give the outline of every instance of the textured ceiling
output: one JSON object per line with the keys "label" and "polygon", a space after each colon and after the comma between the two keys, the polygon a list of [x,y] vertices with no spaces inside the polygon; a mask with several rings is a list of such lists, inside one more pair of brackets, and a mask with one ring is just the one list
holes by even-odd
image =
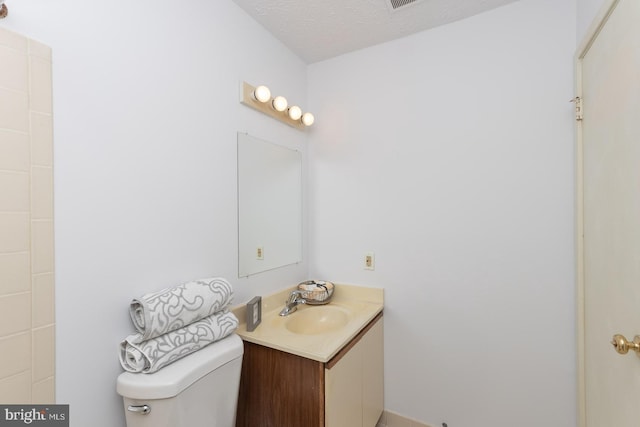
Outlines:
{"label": "textured ceiling", "polygon": [[316,62],[452,22],[513,2],[518,0],[418,0],[411,4],[392,10],[388,0],[233,0],[238,5],[301,58],[308,63]]}

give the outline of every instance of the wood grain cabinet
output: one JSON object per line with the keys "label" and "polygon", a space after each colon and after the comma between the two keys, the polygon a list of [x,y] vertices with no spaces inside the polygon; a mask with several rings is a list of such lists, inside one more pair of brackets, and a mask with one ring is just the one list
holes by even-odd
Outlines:
{"label": "wood grain cabinet", "polygon": [[382,312],[346,345],[329,362],[321,362],[245,341],[236,427],[375,427],[383,411],[384,340]]}

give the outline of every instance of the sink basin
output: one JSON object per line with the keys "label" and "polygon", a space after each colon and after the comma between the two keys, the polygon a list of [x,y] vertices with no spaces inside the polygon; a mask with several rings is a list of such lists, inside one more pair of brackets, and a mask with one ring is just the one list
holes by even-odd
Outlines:
{"label": "sink basin", "polygon": [[[375,317],[382,312],[384,305],[383,288],[368,288],[350,285],[340,285],[339,290],[330,303],[323,305],[299,305],[295,311],[286,316],[279,315],[284,303],[295,288],[288,288],[262,299],[262,323],[254,331],[246,331],[246,325],[242,322],[236,331],[245,341],[320,362],[325,363],[330,360]],[[246,317],[246,304],[240,304],[234,312],[239,319]]]}
{"label": "sink basin", "polygon": [[312,335],[325,333],[337,330],[345,326],[349,320],[349,312],[343,308],[332,305],[326,305],[322,306],[309,306],[290,314],[284,326],[290,331],[294,333]]}

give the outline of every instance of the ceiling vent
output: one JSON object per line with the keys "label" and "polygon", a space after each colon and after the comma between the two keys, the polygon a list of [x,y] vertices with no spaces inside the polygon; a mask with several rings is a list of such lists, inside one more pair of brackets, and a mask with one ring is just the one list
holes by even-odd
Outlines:
{"label": "ceiling vent", "polygon": [[390,10],[390,11],[394,12],[407,7],[411,5],[414,5],[422,2],[424,0],[386,0],[388,6]]}

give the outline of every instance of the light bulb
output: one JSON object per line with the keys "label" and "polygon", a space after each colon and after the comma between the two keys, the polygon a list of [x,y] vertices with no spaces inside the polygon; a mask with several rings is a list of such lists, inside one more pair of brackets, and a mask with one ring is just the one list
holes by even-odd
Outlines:
{"label": "light bulb", "polygon": [[260,102],[263,103],[267,102],[271,97],[271,94],[269,88],[265,86],[261,85],[261,86],[256,87],[253,93],[255,99]]}
{"label": "light bulb", "polygon": [[281,96],[277,96],[273,99],[272,104],[273,108],[278,111],[282,112],[286,110],[288,105],[288,102],[285,97]]}
{"label": "light bulb", "polygon": [[290,107],[289,106],[288,113],[289,117],[293,120],[298,120],[302,117],[302,112],[301,108],[295,105]]}
{"label": "light bulb", "polygon": [[314,117],[312,113],[307,112],[303,114],[301,120],[303,124],[307,126],[311,126],[314,122]]}

